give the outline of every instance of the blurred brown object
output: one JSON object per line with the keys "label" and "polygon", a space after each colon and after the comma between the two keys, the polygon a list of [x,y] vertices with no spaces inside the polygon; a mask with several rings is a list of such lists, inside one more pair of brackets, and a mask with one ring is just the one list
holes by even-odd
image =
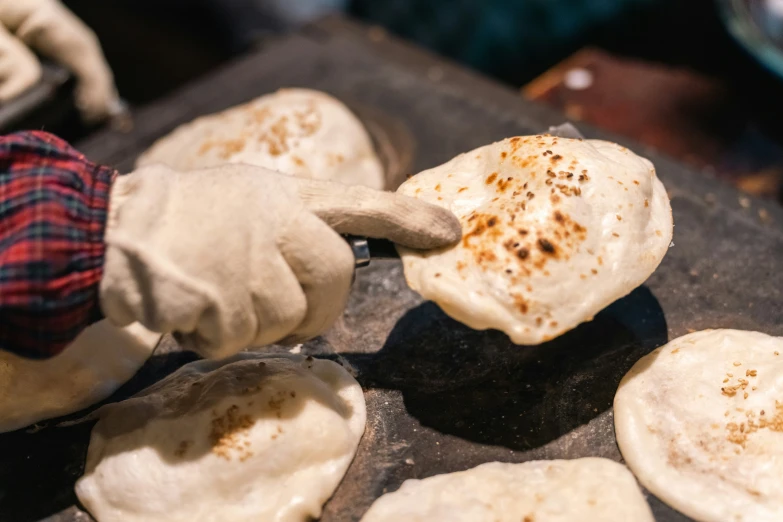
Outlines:
{"label": "blurred brown object", "polygon": [[764,131],[741,98],[719,81],[685,69],[670,67],[613,56],[597,49],[584,49],[554,67],[524,87],[521,91],[526,98],[543,102],[561,110],[575,122],[584,121],[608,131],[626,136],[663,152],[692,166],[727,180],[742,190],[755,195],[776,198],[783,194],[783,144],[780,139]]}

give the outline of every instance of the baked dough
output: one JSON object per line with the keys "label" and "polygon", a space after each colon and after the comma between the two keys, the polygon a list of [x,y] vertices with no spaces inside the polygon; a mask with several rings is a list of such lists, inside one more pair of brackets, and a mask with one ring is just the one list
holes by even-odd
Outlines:
{"label": "baked dough", "polygon": [[603,141],[572,139],[541,135],[511,138],[467,152],[438,167],[420,173],[404,183],[397,192],[445,207],[455,213],[463,225],[463,239],[458,245],[437,251],[421,252],[400,248],[407,284],[423,296],[437,303],[448,315],[475,329],[498,329],[506,332],[515,343],[532,345],[547,341],[594,317],[597,312],[643,283],[661,262],[671,242],[673,227],[669,198],[651,163],[619,145]]}
{"label": "baked dough", "polygon": [[137,160],[137,167],[160,162],[181,171],[211,167],[227,163],[241,163],[259,166],[303,178],[329,180],[351,185],[360,185],[383,190],[385,182],[383,168],[375,152],[369,135],[359,120],[343,103],[324,93],[305,89],[284,89],[275,93],[259,97],[251,102],[200,118],[179,127],[158,141]]}
{"label": "baked dough", "polygon": [[76,484],[77,497],[98,522],[186,522],[248,521],[303,522],[319,516],[323,505],[337,487],[352,460],[364,430],[366,416],[364,399],[360,386],[343,367],[331,361],[291,354],[268,355],[244,352],[220,361],[203,360],[189,364],[129,400],[103,407],[91,437],[84,476]]}
{"label": "baked dough", "polygon": [[0,432],[12,431],[40,421],[70,414],[90,406],[108,397],[135,374],[151,355],[160,338],[160,334],[150,332],[137,323],[124,328],[117,328],[105,319],[86,329],[58,355],[48,359],[36,360],[19,357],[9,352],[0,351]]}
{"label": "baked dough", "polygon": [[406,480],[398,491],[379,497],[360,522],[647,522],[654,522],[652,514],[632,474],[623,466],[610,460],[601,458],[584,458],[573,460],[532,461],[520,464],[492,462],[461,472],[439,475],[421,480]]}
{"label": "baked dough", "polygon": [[663,501],[690,517],[703,522],[770,522],[783,520],[783,376],[783,339],[756,332],[729,330],[707,330],[680,337],[639,360],[622,380],[614,401],[615,426],[618,444],[628,465],[642,484]]}

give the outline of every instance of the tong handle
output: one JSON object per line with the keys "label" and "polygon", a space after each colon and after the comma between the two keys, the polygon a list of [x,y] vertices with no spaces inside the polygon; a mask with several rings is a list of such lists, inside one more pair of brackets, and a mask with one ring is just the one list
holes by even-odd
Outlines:
{"label": "tong handle", "polygon": [[398,259],[399,255],[393,242],[386,240],[347,235],[343,237],[349,244],[354,254],[356,261],[355,265],[357,269],[369,265],[371,259]]}

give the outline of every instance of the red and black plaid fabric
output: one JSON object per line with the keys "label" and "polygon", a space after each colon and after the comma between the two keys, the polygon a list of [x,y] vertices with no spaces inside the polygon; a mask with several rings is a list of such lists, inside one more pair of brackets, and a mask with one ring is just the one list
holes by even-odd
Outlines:
{"label": "red and black plaid fabric", "polygon": [[35,131],[18,133],[0,137],[0,348],[31,358],[43,358],[56,355],[86,327],[101,318],[98,302],[98,287],[102,274],[105,250],[103,239],[108,207],[109,190],[117,173],[112,169],[92,163],[64,141],[48,133]]}

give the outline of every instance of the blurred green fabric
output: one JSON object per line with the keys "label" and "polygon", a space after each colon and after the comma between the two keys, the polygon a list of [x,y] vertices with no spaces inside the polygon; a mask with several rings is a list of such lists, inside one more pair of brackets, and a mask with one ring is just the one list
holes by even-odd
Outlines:
{"label": "blurred green fabric", "polygon": [[496,77],[515,83],[525,82],[580,47],[588,34],[605,26],[610,30],[612,24],[620,23],[625,13],[655,4],[657,0],[353,0],[350,8],[352,14],[366,21],[384,26],[393,32],[442,54]]}

